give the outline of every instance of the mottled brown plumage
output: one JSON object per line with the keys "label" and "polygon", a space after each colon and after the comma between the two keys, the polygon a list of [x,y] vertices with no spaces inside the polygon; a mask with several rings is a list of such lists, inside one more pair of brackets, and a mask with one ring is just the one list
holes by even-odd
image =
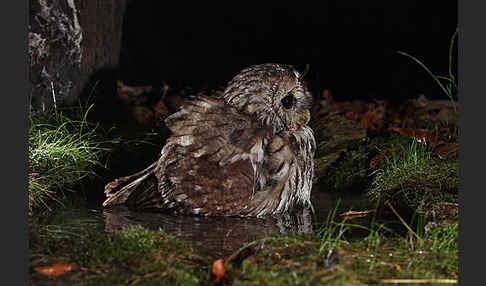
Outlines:
{"label": "mottled brown plumage", "polygon": [[315,143],[312,130],[307,125],[312,98],[299,73],[290,66],[275,64],[261,64],[243,70],[230,81],[221,98],[202,96],[186,101],[179,111],[168,117],[165,122],[172,133],[162,150],[159,159],[144,170],[136,174],[118,179],[106,185],[105,190],[107,197],[103,206],[125,204],[134,209],[169,211],[183,214],[237,216],[261,216],[285,213],[297,205],[310,206],[310,195],[314,170],[313,159],[315,151]]}

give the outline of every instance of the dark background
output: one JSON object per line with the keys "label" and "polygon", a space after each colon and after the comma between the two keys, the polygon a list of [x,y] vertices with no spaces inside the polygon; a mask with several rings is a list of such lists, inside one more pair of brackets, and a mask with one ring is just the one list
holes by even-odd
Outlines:
{"label": "dark background", "polygon": [[405,51],[423,61],[435,74],[446,75],[448,71],[449,41],[457,26],[457,1],[440,2],[411,0],[375,2],[363,1],[325,1],[318,6],[296,5],[292,2],[269,5],[262,1],[258,3],[233,1],[211,6],[183,3],[178,7],[165,5],[160,1],[132,1],[126,12],[123,29],[120,77],[128,84],[135,85],[159,84],[164,80],[171,86],[215,87],[226,83],[241,69],[253,64],[272,62],[291,64],[301,70],[305,70],[305,63],[310,63],[310,71],[307,78],[312,91],[317,96],[324,89],[331,89],[337,99],[360,99],[383,98],[398,100],[416,97],[422,92],[429,98],[445,98],[430,77],[412,60],[402,55],[396,54],[398,50]]}

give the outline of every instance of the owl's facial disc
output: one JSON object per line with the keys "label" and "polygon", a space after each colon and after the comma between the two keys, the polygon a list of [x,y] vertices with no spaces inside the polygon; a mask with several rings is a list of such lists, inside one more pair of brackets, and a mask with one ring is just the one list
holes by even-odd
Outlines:
{"label": "owl's facial disc", "polygon": [[[305,125],[310,121],[310,109],[312,102],[312,97],[301,80],[297,78],[294,85],[291,90],[282,100],[282,105],[286,114],[286,125],[290,128],[288,129],[300,128]],[[285,103],[292,102],[292,106],[291,106]],[[290,97],[293,100],[289,100]]]}

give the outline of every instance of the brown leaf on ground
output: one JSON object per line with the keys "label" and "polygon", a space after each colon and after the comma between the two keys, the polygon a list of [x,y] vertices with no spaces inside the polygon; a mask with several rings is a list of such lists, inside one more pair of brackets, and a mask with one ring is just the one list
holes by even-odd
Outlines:
{"label": "brown leaf on ground", "polygon": [[328,101],[332,102],[333,100],[332,91],[329,89],[324,89],[322,93],[322,98]]}
{"label": "brown leaf on ground", "polygon": [[384,121],[383,122],[384,112],[380,109],[371,109],[364,113],[360,120],[360,123],[363,128],[368,129],[375,130],[379,129],[383,127]]}
{"label": "brown leaf on ground", "polygon": [[435,135],[433,130],[424,129],[404,128],[403,128],[394,127],[389,129],[391,130],[402,134],[406,134],[416,139],[421,143],[425,145],[430,145],[435,146],[440,143],[441,143],[438,139],[436,133]]}
{"label": "brown leaf on ground", "polygon": [[358,100],[354,100],[350,102],[346,101],[342,102],[335,102],[332,107],[333,111],[329,113],[335,114],[339,113],[350,112],[350,111],[355,113],[359,116],[363,114],[367,109],[366,102]]}
{"label": "brown leaf on ground", "polygon": [[58,276],[71,271],[77,269],[78,267],[76,263],[56,263],[58,264],[54,264],[46,266],[40,266],[32,268],[35,270],[35,271],[48,276]]}
{"label": "brown leaf on ground", "polygon": [[386,156],[390,156],[394,154],[397,154],[401,151],[397,150],[386,149],[384,150],[383,150],[372,158],[370,161],[369,165],[369,169],[376,169],[383,163],[384,159]]}
{"label": "brown leaf on ground", "polygon": [[132,115],[134,119],[138,124],[145,125],[149,125],[153,123],[154,115],[154,114],[153,110],[147,107],[143,106],[134,106],[132,110]]}
{"label": "brown leaf on ground", "polygon": [[356,112],[352,111],[349,111],[345,113],[344,116],[345,117],[352,120],[356,120],[357,122],[358,118],[358,114]]}
{"label": "brown leaf on ground", "polygon": [[124,93],[117,93],[118,96],[121,101],[125,104],[130,104],[130,99],[131,99],[129,95],[130,94]]}
{"label": "brown leaf on ground", "polygon": [[398,124],[400,124],[402,121],[401,117],[400,119],[400,114],[398,112],[394,111],[391,116],[391,123]]}
{"label": "brown leaf on ground", "polygon": [[455,112],[454,111],[452,108],[446,109],[448,108],[443,108],[435,115],[431,115],[430,118],[433,121],[447,122],[448,123],[457,121]]}
{"label": "brown leaf on ground", "polygon": [[375,99],[374,102],[376,104],[379,106],[387,106],[389,103],[389,101],[385,99]]}
{"label": "brown leaf on ground", "polygon": [[442,144],[436,147],[434,151],[440,158],[445,159],[457,159],[458,157],[458,144],[456,143],[449,143],[445,144]]}
{"label": "brown leaf on ground", "polygon": [[213,263],[212,268],[210,274],[210,280],[216,282],[216,283],[220,282],[224,275],[226,271],[225,268],[223,261],[223,259],[218,259]]}
{"label": "brown leaf on ground", "polygon": [[317,106],[317,110],[313,110],[313,114],[317,117],[328,114],[329,115],[340,114],[344,113],[353,118],[350,119],[358,120],[359,116],[366,111],[367,107],[365,101],[358,100],[346,101],[335,101],[331,90],[325,89],[319,99],[319,103]]}

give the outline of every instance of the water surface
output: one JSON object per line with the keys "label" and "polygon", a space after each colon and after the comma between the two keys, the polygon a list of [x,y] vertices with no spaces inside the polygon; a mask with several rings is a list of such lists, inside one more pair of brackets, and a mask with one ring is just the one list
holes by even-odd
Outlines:
{"label": "water surface", "polygon": [[122,206],[106,209],[101,208],[101,202],[93,207],[79,207],[71,208],[60,211],[43,223],[51,227],[66,225],[72,226],[76,225],[93,227],[109,233],[131,225],[140,225],[152,229],[158,229],[178,237],[190,243],[198,254],[212,258],[224,257],[229,255],[247,243],[256,240],[272,235],[284,234],[289,235],[297,233],[311,233],[315,231],[319,224],[327,218],[329,211],[333,210],[340,199],[340,212],[351,209],[359,209],[367,200],[361,195],[354,193],[318,192],[314,191],[311,198],[315,211],[314,215],[310,209],[304,209],[295,214],[282,216],[278,218],[248,218],[180,216],[149,212],[133,212]]}

